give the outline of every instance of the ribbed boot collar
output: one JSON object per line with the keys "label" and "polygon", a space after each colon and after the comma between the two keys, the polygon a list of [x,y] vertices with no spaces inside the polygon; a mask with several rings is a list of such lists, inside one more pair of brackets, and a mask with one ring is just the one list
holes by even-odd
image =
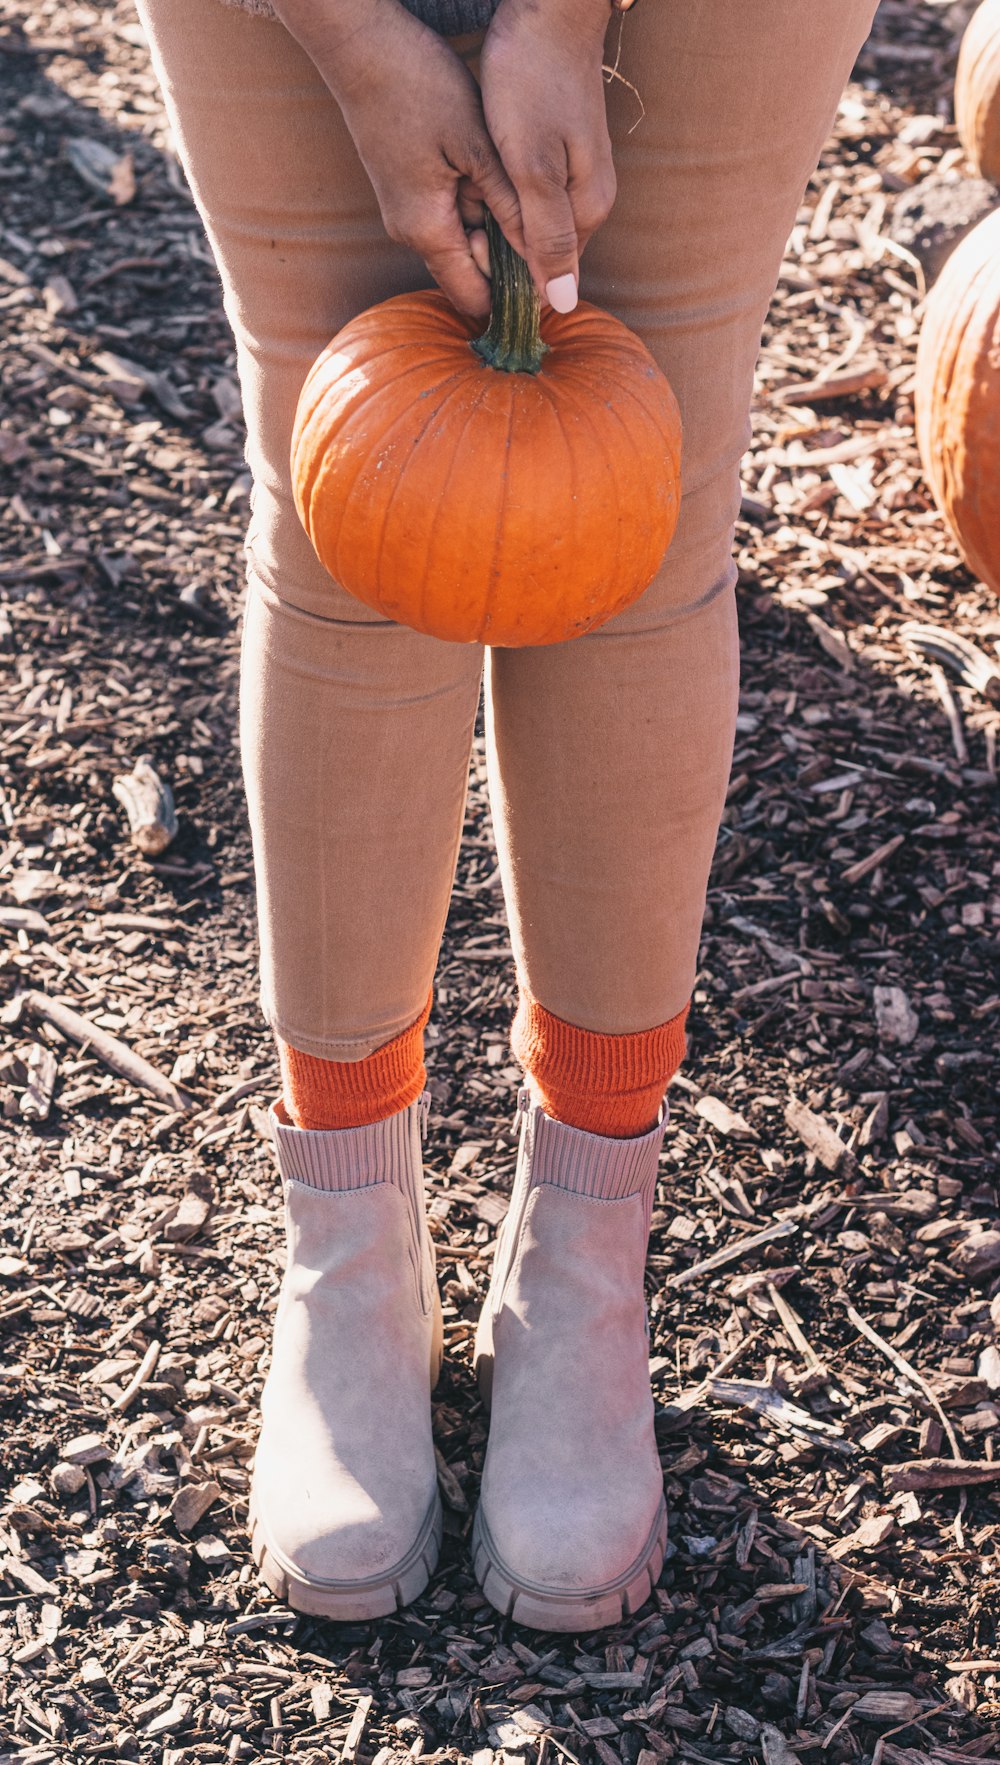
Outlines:
{"label": "ribbed boot collar", "polygon": [[[286,1211],[289,1216],[299,1209],[303,1193],[292,1188],[288,1180],[336,1196],[390,1185],[401,1194],[407,1210],[422,1303],[426,1311],[433,1302],[436,1258],[427,1225],[423,1159],[423,1145],[432,1094],[426,1090],[413,1103],[383,1121],[354,1128],[330,1130],[304,1130],[282,1120],[274,1103],[269,1108],[268,1121],[285,1194]],[[332,1198],[328,1206],[337,1212],[337,1201]]]}
{"label": "ribbed boot collar", "polygon": [[529,1187],[548,1184],[599,1200],[618,1200],[642,1191],[648,1225],[651,1220],[659,1156],[669,1117],[669,1106],[665,1095],[655,1125],[642,1136],[619,1138],[593,1134],[552,1118],[532,1098],[530,1087],[522,1084],[518,1093],[518,1111],[521,1123],[520,1164],[526,1174]]}
{"label": "ribbed boot collar", "polygon": [[347,1129],[325,1130],[300,1129],[282,1120],[274,1103],[269,1107],[268,1120],[280,1174],[318,1188],[335,1191],[353,1190],[386,1181],[410,1193],[413,1187],[413,1172],[421,1168],[423,1143],[431,1099],[430,1091],[424,1091],[410,1106],[379,1122]]}

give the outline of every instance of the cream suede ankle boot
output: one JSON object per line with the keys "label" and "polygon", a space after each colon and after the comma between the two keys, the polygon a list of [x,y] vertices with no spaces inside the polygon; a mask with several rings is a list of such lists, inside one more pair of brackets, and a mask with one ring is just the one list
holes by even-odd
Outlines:
{"label": "cream suede ankle boot", "polygon": [[425,1217],[422,1149],[429,1099],[427,1092],[408,1108],[373,1126],[323,1132],[296,1129],[273,1104],[268,1114],[284,1195],[287,1259],[274,1324],[272,1357],[261,1400],[261,1424],[249,1497],[252,1553],[267,1584],[294,1609],[346,1620],[372,1619],[392,1612],[421,1593],[436,1563],[441,1539],[441,1514],[431,1429],[430,1395],[442,1358],[442,1324],[432,1245]]}
{"label": "cream suede ankle boot", "polygon": [[519,1623],[550,1631],[585,1631],[617,1623],[646,1600],[662,1568],[667,1521],[648,1367],[649,1343],[644,1291],[644,1270],[660,1146],[668,1117],[665,1098],[657,1125],[640,1138],[614,1139],[583,1132],[550,1118],[523,1085],[518,1098],[521,1133],[512,1202],[499,1234],[491,1285],[477,1333],[476,1361],[481,1390],[491,1408],[490,1431],[473,1537],[474,1571],[490,1603]]}

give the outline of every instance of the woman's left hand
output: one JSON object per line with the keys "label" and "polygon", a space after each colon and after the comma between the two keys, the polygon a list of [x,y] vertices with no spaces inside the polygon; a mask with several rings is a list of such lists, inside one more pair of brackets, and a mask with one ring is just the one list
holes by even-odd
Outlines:
{"label": "woman's left hand", "polygon": [[587,240],[608,215],[616,198],[616,182],[607,123],[602,67],[605,33],[612,14],[608,0],[501,0],[482,45],[479,75],[485,116],[490,135],[520,201],[526,258],[540,294],[559,312],[576,306],[580,257]]}

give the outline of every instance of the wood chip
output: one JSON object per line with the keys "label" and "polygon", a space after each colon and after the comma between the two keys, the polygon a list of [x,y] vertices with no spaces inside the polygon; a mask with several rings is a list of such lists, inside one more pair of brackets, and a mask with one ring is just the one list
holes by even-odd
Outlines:
{"label": "wood chip", "polygon": [[884,1467],[885,1488],[893,1491],[939,1489],[977,1485],[991,1485],[1000,1480],[1000,1463],[942,1459],[928,1459],[909,1461]]}
{"label": "wood chip", "polygon": [[754,1130],[740,1113],[732,1110],[721,1099],[711,1096],[701,1097],[695,1106],[696,1112],[720,1133],[725,1136],[736,1135],[754,1137]]}
{"label": "wood chip", "polygon": [[221,1495],[220,1485],[210,1480],[203,1483],[184,1483],[171,1502],[170,1513],[176,1527],[183,1534],[191,1533],[208,1510]]}
{"label": "wood chip", "polygon": [[14,1013],[5,1012],[3,1021],[12,1022],[22,1013],[30,1014],[52,1024],[65,1035],[92,1048],[109,1067],[138,1087],[149,1091],[160,1100],[180,1112],[191,1106],[183,1093],[152,1065],[98,1025],[66,1005],[32,989],[16,997]]}
{"label": "wood chip", "polygon": [[785,1107],[785,1121],[823,1168],[834,1174],[848,1156],[848,1148],[830,1124],[798,1100],[792,1099]]}
{"label": "wood chip", "polygon": [[874,363],[867,366],[824,377],[820,377],[796,386],[777,389],[773,395],[780,403],[790,406],[808,405],[825,400],[849,396],[884,386],[888,378],[887,370],[879,364]]}
{"label": "wood chip", "polygon": [[115,777],[112,786],[114,796],[126,810],[132,842],[144,855],[156,856],[169,846],[176,837],[178,826],[172,791],[158,773],[147,756],[140,756],[129,773]]}

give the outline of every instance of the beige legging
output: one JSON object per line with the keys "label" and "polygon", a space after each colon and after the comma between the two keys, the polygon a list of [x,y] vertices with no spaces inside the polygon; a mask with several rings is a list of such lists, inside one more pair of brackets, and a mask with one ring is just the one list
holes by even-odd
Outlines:
{"label": "beige legging", "polygon": [[[214,253],[236,345],[253,481],[241,671],[241,748],[257,875],[263,1013],[279,1037],[305,1053],[354,1062],[418,1018],[433,978],[457,860],[475,718],[484,677],[489,792],[517,974],[526,993],[571,1025],[613,1033],[643,1030],[676,1016],[692,992],[707,882],[731,761],[739,673],[732,539],[759,337],[791,226],[876,6],[872,0],[641,0],[623,22],[621,72],[638,87],[646,114],[623,82],[608,85],[608,110],[618,181],[617,204],[583,256],[581,294],[617,315],[643,338],[675,387],[684,423],[683,498],[678,530],[658,577],[633,606],[595,632],[558,645],[514,650],[445,643],[384,620],[348,595],[317,563],[291,502],[288,459],[294,407],[308,366],[338,328],[367,305],[430,281],[421,260],[385,235],[373,192],[335,101],[310,60],[281,24],[210,0],[137,0],[178,153]],[[470,56],[482,38],[453,40]]]}

